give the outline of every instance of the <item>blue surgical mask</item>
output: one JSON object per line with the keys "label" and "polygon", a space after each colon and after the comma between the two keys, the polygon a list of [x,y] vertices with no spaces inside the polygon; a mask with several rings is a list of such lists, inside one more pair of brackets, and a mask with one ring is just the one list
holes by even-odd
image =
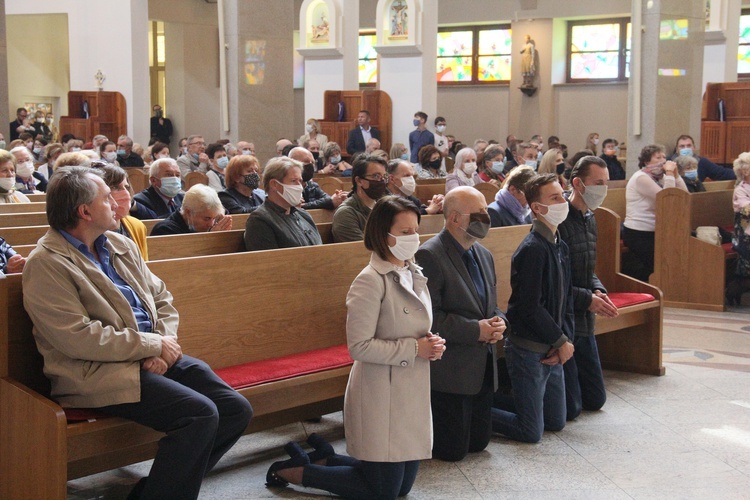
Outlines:
{"label": "blue surgical mask", "polygon": [[683,148],[679,150],[679,154],[682,156],[689,156],[693,154],[692,148]]}
{"label": "blue surgical mask", "polygon": [[698,175],[698,171],[696,170],[689,170],[684,172],[684,177],[689,180],[693,181],[697,179]]}
{"label": "blue surgical mask", "polygon": [[526,160],[525,163],[526,166],[530,167],[535,170],[536,170],[538,164],[536,160]]}
{"label": "blue surgical mask", "polygon": [[420,120],[415,118],[413,121],[413,125],[416,127],[420,125]]}
{"label": "blue surgical mask", "polygon": [[338,164],[341,160],[341,156],[339,155],[335,156],[330,157],[330,163],[336,165],[334,164]]}
{"label": "blue surgical mask", "polygon": [[160,192],[165,196],[169,198],[173,198],[180,192],[181,186],[181,181],[179,177],[161,177],[161,183]]}
{"label": "blue surgical mask", "polygon": [[198,154],[200,153],[192,153],[191,155],[194,159],[198,160],[200,155]]}
{"label": "blue surgical mask", "polygon": [[220,158],[216,161],[217,167],[222,170],[225,169],[229,162],[229,158],[225,156]]}
{"label": "blue surgical mask", "polygon": [[243,155],[251,155],[254,153],[251,150],[247,149],[243,149],[242,152]]}
{"label": "blue surgical mask", "polygon": [[400,157],[400,159],[407,161],[411,158],[410,157],[409,153],[404,152]]}
{"label": "blue surgical mask", "polygon": [[500,174],[503,172],[504,168],[504,162],[500,161],[493,161],[492,164],[491,168],[492,172],[497,173],[495,174]]}
{"label": "blue surgical mask", "polygon": [[117,149],[117,155],[121,157],[125,157],[126,155],[126,151],[123,149]]}

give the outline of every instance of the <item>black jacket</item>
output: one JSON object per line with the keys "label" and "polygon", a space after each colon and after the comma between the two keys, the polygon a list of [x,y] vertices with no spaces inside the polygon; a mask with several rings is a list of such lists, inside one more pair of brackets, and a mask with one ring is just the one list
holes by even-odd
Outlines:
{"label": "black jacket", "polygon": [[231,214],[251,213],[263,203],[264,198],[254,191],[250,197],[247,197],[233,188],[230,188],[218,193],[219,199],[226,210]]}
{"label": "black jacket", "polygon": [[625,180],[626,174],[622,166],[617,157],[613,155],[613,156],[603,154],[599,157],[604,160],[607,166],[609,173],[609,180]]}
{"label": "black jacket", "polygon": [[594,313],[588,310],[592,300],[593,290],[599,290],[606,294],[607,292],[595,273],[596,257],[597,225],[593,212],[588,211],[584,213],[569,204],[570,210],[567,219],[558,227],[558,231],[563,241],[567,244],[569,249],[574,308],[575,312],[575,335],[588,336],[594,335],[595,319]]}
{"label": "black jacket", "polygon": [[510,342],[519,347],[539,353],[546,353],[552,348],[558,348],[565,342],[574,338],[574,314],[568,245],[560,237],[555,244],[549,239],[554,237],[546,226],[538,221],[534,221],[531,232],[521,243],[512,257],[510,281],[512,290],[507,315],[511,330]]}
{"label": "black jacket", "polygon": [[170,215],[170,216],[156,224],[151,231],[150,236],[172,235],[177,234],[186,234],[196,232],[190,228],[190,227],[184,219],[178,210]]}
{"label": "black jacket", "polygon": [[[154,186],[150,186],[150,187],[133,196],[136,202],[141,204],[155,214],[156,218],[168,218],[172,212],[159,194]],[[175,210],[179,210],[181,206],[184,195],[183,193],[179,193],[172,199],[175,205]],[[133,215],[138,216],[138,214]]]}
{"label": "black jacket", "polygon": [[335,209],[332,198],[314,181],[310,180],[304,185],[303,196],[304,202],[302,207],[306,210],[319,209],[326,209],[331,210]]}
{"label": "black jacket", "polygon": [[[352,155],[366,150],[366,144],[359,125],[357,127],[349,131],[346,148],[347,152]],[[372,138],[380,140],[380,131],[374,127],[370,127],[370,133]]]}

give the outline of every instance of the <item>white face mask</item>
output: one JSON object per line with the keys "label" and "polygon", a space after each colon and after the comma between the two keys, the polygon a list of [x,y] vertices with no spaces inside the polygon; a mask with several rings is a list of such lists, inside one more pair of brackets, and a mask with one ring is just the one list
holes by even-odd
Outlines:
{"label": "white face mask", "polygon": [[411,196],[414,192],[416,188],[416,181],[413,176],[408,176],[401,178],[401,187],[399,188],[405,196]]}
{"label": "white face mask", "polygon": [[389,233],[396,241],[395,246],[389,246],[389,249],[392,255],[398,260],[407,261],[411,259],[419,248],[420,244],[420,237],[418,233],[398,236]]}
{"label": "white face mask", "polygon": [[283,187],[283,191],[279,193],[282,198],[290,205],[296,207],[302,202],[303,196],[303,186],[296,184],[287,185],[279,182],[279,184]]}
{"label": "white face mask", "polygon": [[26,178],[31,177],[34,171],[32,161],[26,161],[28,162],[19,163],[16,168],[16,174],[21,177]]}
{"label": "white face mask", "polygon": [[607,194],[607,185],[595,185],[585,186],[584,184],[584,191],[581,195],[588,208],[593,211],[600,207]]}
{"label": "white face mask", "polygon": [[305,129],[308,134],[313,132],[313,125],[311,124],[306,124]]}
{"label": "white face mask", "polygon": [[594,145],[598,145],[599,141],[599,139],[597,138],[593,139],[592,141]]}
{"label": "white face mask", "polygon": [[4,193],[10,192],[14,189],[16,182],[15,176],[11,177],[4,177],[0,178],[0,192],[6,192]]}
{"label": "white face mask", "polygon": [[549,205],[544,205],[539,203],[540,206],[547,207],[547,214],[538,214],[542,217],[550,224],[556,227],[560,224],[565,221],[568,215],[569,211],[569,207],[567,202],[557,204]]}
{"label": "white face mask", "polygon": [[115,152],[106,152],[104,155],[107,162],[112,163],[116,160],[117,156],[117,153]]}
{"label": "white face mask", "polygon": [[439,125],[437,126],[436,127],[436,131],[440,133],[444,132],[446,127],[446,125]]}
{"label": "white face mask", "polygon": [[462,169],[467,176],[470,177],[476,172],[477,168],[477,166],[475,162],[466,162],[468,163],[464,163]]}

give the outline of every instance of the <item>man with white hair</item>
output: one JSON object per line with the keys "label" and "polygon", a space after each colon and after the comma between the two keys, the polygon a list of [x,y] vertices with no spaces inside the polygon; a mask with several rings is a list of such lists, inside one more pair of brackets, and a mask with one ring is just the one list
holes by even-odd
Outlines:
{"label": "man with white hair", "polygon": [[156,224],[149,235],[153,236],[228,230],[232,230],[232,217],[224,215],[225,211],[216,191],[203,184],[196,184],[185,193],[182,205],[179,211],[176,211],[164,220]]}
{"label": "man with white hair", "polygon": [[293,144],[290,140],[283,138],[276,142],[276,152],[275,156],[279,157],[283,156],[283,152],[284,148]]}
{"label": "man with white hair", "polygon": [[371,138],[367,141],[366,145],[366,149],[365,150],[366,154],[370,154],[379,149],[381,145],[380,141],[376,138]]}
{"label": "man with white hair", "polygon": [[46,191],[47,182],[43,175],[37,173],[34,168],[31,152],[24,146],[18,146],[10,150],[16,160],[16,182],[15,189],[20,192],[26,194],[34,194]]}
{"label": "man with white hair", "polygon": [[237,149],[240,154],[249,155],[255,155],[255,147],[253,143],[245,141],[238,141],[236,145]]}
{"label": "man with white hair", "polygon": [[153,162],[150,167],[150,187],[134,196],[134,200],[151,211],[153,216],[149,218],[165,218],[180,209],[184,196],[181,192],[180,169],[174,159],[168,158],[163,158]]}

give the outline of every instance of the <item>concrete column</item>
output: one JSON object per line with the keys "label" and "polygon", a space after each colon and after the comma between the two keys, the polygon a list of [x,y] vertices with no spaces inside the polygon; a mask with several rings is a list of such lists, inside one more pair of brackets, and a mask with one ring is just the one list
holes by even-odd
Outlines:
{"label": "concrete column", "polygon": [[[0,109],[9,110],[8,65],[6,30],[6,17],[5,0],[0,0]],[[10,110],[5,120],[5,124],[0,125],[3,135],[10,132],[7,129],[7,123],[10,123],[15,117],[15,110]],[[4,138],[9,143],[9,135]]]}
{"label": "concrete column", "polygon": [[294,0],[261,0],[250,2],[239,0],[223,0],[225,39],[218,49],[226,51],[229,130],[221,134],[234,142],[241,140],[254,142],[258,158],[262,165],[275,154],[275,143],[280,137],[295,138],[295,128],[291,119],[294,115],[294,101],[289,97],[293,84],[293,42],[291,34],[294,27]]}
{"label": "concrete column", "polygon": [[739,21],[741,14],[741,0],[712,0],[709,25],[706,29],[705,40],[703,76],[702,90],[704,91],[708,83],[737,82],[737,70],[739,34]]}
{"label": "concrete column", "polygon": [[[684,133],[691,134],[699,143],[704,48],[703,37],[705,22],[705,0],[633,0],[633,52],[631,58],[631,73],[629,89],[627,157],[628,175],[638,170],[637,157],[644,146],[654,143],[663,144],[670,151],[679,135]],[[688,34],[686,38],[660,39],[660,28],[663,23],[681,19],[688,19]]]}
{"label": "concrete column", "polygon": [[[359,25],[359,0],[328,0],[338,11],[337,19],[329,19],[332,29],[330,47],[317,49],[312,43],[299,52],[305,57],[305,79],[304,98],[305,108],[304,115],[306,120],[310,118],[322,119],[324,115],[324,94],[326,90],[358,90],[358,47]],[[309,27],[300,18],[300,37],[304,36]],[[304,123],[294,124],[297,130],[304,130]],[[303,2],[302,9],[306,9],[307,2]]]}
{"label": "concrete column", "polygon": [[[412,29],[418,30],[416,34],[415,46],[404,48],[402,53],[398,51],[399,47],[377,47],[380,59],[378,79],[378,89],[387,92],[392,100],[392,143],[400,142],[408,145],[408,134],[415,129],[412,123],[415,112],[422,111],[429,115],[428,128],[433,129],[432,124],[437,112],[437,90],[436,69],[438,0],[415,0],[418,10],[417,19],[410,19]],[[377,30],[382,30],[384,26],[377,26]],[[378,2],[379,10],[383,2]]]}
{"label": "concrete column", "polygon": [[[555,130],[556,119],[555,112],[554,91],[552,85],[552,58],[553,47],[552,43],[553,23],[552,19],[536,19],[532,21],[522,20],[512,23],[512,44],[513,50],[511,63],[512,73],[509,89],[510,94],[508,122],[508,131],[526,140],[536,134],[540,134],[546,139],[552,130],[559,134],[564,132]],[[535,84],[537,91],[531,96],[523,94],[520,89],[523,82],[523,77],[521,71],[522,59],[519,49],[525,45],[525,38],[527,34],[531,36],[537,51]]]}

